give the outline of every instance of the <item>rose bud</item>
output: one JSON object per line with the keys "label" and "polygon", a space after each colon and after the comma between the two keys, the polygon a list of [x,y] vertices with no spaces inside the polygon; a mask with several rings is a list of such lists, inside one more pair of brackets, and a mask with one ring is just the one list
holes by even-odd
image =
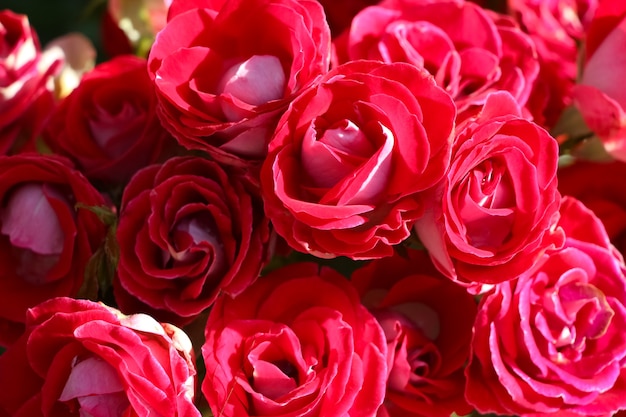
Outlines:
{"label": "rose bud", "polygon": [[357,293],[347,280],[335,271],[312,263],[298,263],[276,270],[258,280],[235,298],[224,295],[218,299],[208,318],[202,352],[209,377],[205,379],[202,388],[214,415],[233,416],[285,416],[318,417],[373,416],[383,400],[387,373],[386,358],[386,345],[383,332],[373,316],[361,304]]}
{"label": "rose bud", "polygon": [[557,184],[558,143],[545,130],[521,116],[521,112],[513,97],[504,91],[489,96],[480,114],[458,127],[449,171],[442,181],[429,192],[427,214],[417,221],[415,229],[438,269],[445,275],[463,285],[493,284],[515,278],[532,267],[546,250],[561,247],[564,237],[562,231],[556,225],[560,200]]}
{"label": "rose bud", "polygon": [[158,35],[150,53],[148,65],[150,77],[154,82],[159,102],[159,115],[164,125],[185,148],[206,151],[222,162],[241,165],[248,161],[259,163],[265,156],[269,139],[274,130],[276,121],[291,100],[328,70],[330,59],[330,33],[320,4],[311,0],[232,0],[221,7],[221,2],[188,2],[183,0],[172,3],[166,26]]}
{"label": "rose bud", "polygon": [[296,99],[281,119],[261,171],[261,182],[266,212],[277,232],[296,250],[324,258],[330,258],[342,255],[355,259],[371,259],[391,255],[394,246],[409,237],[412,224],[424,213],[424,202],[420,193],[439,182],[447,170],[456,109],[450,96],[437,86],[431,76],[411,65],[400,63],[388,64],[372,61],[356,61],[335,68],[315,86]]}
{"label": "rose bud", "polygon": [[54,298],[29,310],[26,319],[26,331],[15,344],[0,357],[0,414],[20,417],[69,416],[169,416],[200,417],[200,413],[193,404],[196,370],[193,362],[191,342],[185,333],[170,324],[161,324],[145,314],[125,316],[116,310],[94,302],[67,298]]}
{"label": "rose bud", "polygon": [[120,255],[114,290],[116,299],[122,311],[129,312],[149,311],[153,316],[167,318],[169,322],[188,323],[214,303],[219,294],[224,293],[235,296],[256,280],[267,258],[269,232],[268,221],[263,214],[262,204],[249,185],[247,176],[226,170],[216,163],[199,157],[179,157],[170,159],[163,164],[150,166],[138,172],[131,180],[124,191],[117,233]]}
{"label": "rose bud", "polygon": [[173,149],[175,142],[161,124],[156,114],[156,99],[151,82],[146,72],[146,60],[126,54],[101,64],[85,75],[76,89],[62,101],[50,121],[45,131],[45,140],[53,151],[73,159],[88,178],[108,186],[126,183],[135,172],[141,168],[155,162]]}
{"label": "rose bud", "polygon": [[77,204],[88,206],[102,206],[105,200],[90,183],[63,158],[33,154],[0,157],[0,261],[0,345],[9,343],[23,328],[26,310],[50,298],[61,296],[77,296],[84,282],[86,265],[103,240],[105,233],[104,225],[93,212],[84,208],[77,208]]}
{"label": "rose bud", "polygon": [[562,249],[543,255],[538,267],[514,280],[499,284],[481,300],[475,326],[471,360],[467,368],[466,399],[481,413],[529,416],[609,416],[626,406],[626,288],[625,265],[608,245],[608,239],[600,221],[578,201],[567,197],[562,204],[560,225],[568,236]]}
{"label": "rose bud", "polygon": [[1,10],[0,15],[0,154],[16,152],[25,147],[34,149],[34,140],[41,131],[54,106],[53,77],[61,68],[62,56],[54,52],[42,54],[36,32],[29,26],[28,18],[24,15],[16,14],[8,10]]}
{"label": "rose bud", "polygon": [[409,250],[407,257],[395,256],[375,260],[354,272],[351,277],[351,281],[358,291],[364,304],[376,318],[384,330],[387,342],[388,379],[385,400],[378,412],[377,417],[433,417],[470,414],[472,410],[464,398],[464,368],[469,358],[470,344],[476,309],[474,298],[462,287],[455,284],[440,274],[429,261],[428,256],[424,251]]}

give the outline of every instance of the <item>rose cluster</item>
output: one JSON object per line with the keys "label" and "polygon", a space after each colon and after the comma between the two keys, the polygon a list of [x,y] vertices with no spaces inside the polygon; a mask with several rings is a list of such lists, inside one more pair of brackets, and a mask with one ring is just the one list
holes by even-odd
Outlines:
{"label": "rose cluster", "polygon": [[620,81],[625,77],[626,6],[614,0],[576,0],[486,2],[465,0],[108,0],[101,13],[101,49],[78,33],[40,42],[25,13],[0,11],[0,417],[67,416],[94,417],[150,416],[439,417],[485,414],[532,416],[611,416],[626,409],[626,189],[626,95]]}

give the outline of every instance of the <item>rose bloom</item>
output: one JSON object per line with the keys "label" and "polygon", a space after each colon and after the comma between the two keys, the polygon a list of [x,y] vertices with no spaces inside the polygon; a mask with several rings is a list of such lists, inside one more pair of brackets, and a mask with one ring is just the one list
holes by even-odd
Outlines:
{"label": "rose bloom", "polygon": [[565,230],[567,237],[564,247],[558,251],[545,254],[538,269],[521,275],[518,279],[500,284],[482,299],[474,328],[473,355],[467,369],[466,399],[481,413],[492,412],[497,414],[575,416],[608,416],[626,406],[626,324],[626,286],[625,267],[620,257],[614,255],[600,221],[578,201],[565,199],[563,204],[560,224]]}
{"label": "rose bloom", "polygon": [[533,87],[539,67],[533,41],[504,16],[486,11],[476,4],[459,0],[432,1],[428,0],[389,0],[362,10],[352,21],[344,53],[339,42],[339,56],[345,53],[344,60],[374,59],[386,62],[407,62],[427,70],[434,76],[437,83],[453,97],[460,113],[482,104],[490,91],[505,90],[510,92],[521,106],[525,104]]}
{"label": "rose bloom", "polygon": [[13,346],[0,356],[0,414],[14,417],[59,416],[173,416],[200,417],[200,413],[193,405],[195,373],[190,339],[179,329],[169,324],[160,324],[147,315],[124,316],[116,310],[90,301],[65,298],[55,298],[29,310],[26,323],[28,329]]}
{"label": "rose bloom", "polygon": [[161,125],[156,113],[156,98],[152,84],[146,72],[146,63],[144,59],[128,55],[118,57],[101,64],[84,76],[75,90],[62,101],[47,126],[45,132],[46,142],[55,153],[67,156],[74,160],[87,177],[95,181],[99,181],[108,186],[127,182],[138,169],[155,162],[163,154],[172,149],[171,143],[176,143]]}
{"label": "rose bloom", "polygon": [[574,90],[574,96],[575,102],[589,128],[596,133],[603,143],[605,148],[614,158],[626,161],[626,91],[623,87],[623,81],[626,74],[626,60],[622,59],[624,50],[626,46],[626,2],[616,1],[601,1],[595,15],[587,32],[585,47],[585,61],[581,80]]}
{"label": "rose bloom", "polygon": [[86,265],[103,240],[105,232],[104,225],[95,214],[84,208],[76,208],[76,203],[88,206],[102,206],[105,200],[82,175],[70,166],[69,162],[61,158],[33,154],[0,157],[0,250],[0,345],[8,343],[22,330],[27,309],[55,296],[76,296],[80,292],[84,282]]}
{"label": "rose bloom", "polygon": [[294,101],[279,123],[261,172],[261,182],[266,212],[277,232],[296,250],[324,258],[342,255],[355,259],[377,258],[390,255],[393,251],[391,246],[400,243],[409,236],[412,223],[423,214],[424,207],[420,193],[439,182],[448,167],[451,137],[456,110],[451,99],[426,72],[405,63],[386,64],[373,61],[356,61],[335,68],[314,87]]}
{"label": "rose bloom", "polygon": [[569,166],[559,168],[558,173],[559,182],[558,186],[561,194],[574,197],[581,201],[601,220],[612,243],[622,254],[626,256],[626,181],[626,163],[617,160],[605,163],[596,163],[579,161]]}
{"label": "rose bloom", "polygon": [[540,64],[540,71],[534,88],[529,99],[528,106],[534,118],[535,122],[549,129],[553,127],[567,105],[571,104],[573,87],[577,76],[578,44],[584,37],[585,31],[597,7],[598,0],[509,0],[508,4],[509,12],[517,21],[525,32],[529,34],[536,46]]}
{"label": "rose bloom", "polygon": [[423,416],[428,417],[450,416],[454,412],[458,415],[470,414],[473,409],[464,398],[464,368],[469,358],[470,344],[476,309],[474,298],[462,287],[455,284],[437,272],[424,251],[409,250],[407,257],[396,255],[374,261],[352,273],[351,281],[359,292],[363,303],[377,319],[384,330],[387,342],[388,379],[385,400],[378,412],[377,417]]}
{"label": "rose bloom", "polygon": [[320,4],[311,0],[233,0],[221,7],[221,1],[173,1],[168,17],[168,23],[158,35],[149,55],[149,73],[155,85],[159,102],[159,114],[163,123],[185,148],[207,151],[222,162],[240,165],[247,161],[261,162],[267,151],[267,144],[280,114],[292,99],[328,70],[330,59],[330,33]]}
{"label": "rose bloom", "polygon": [[445,275],[463,285],[480,284],[492,284],[512,279],[529,269],[547,249],[561,246],[563,242],[563,232],[555,226],[560,200],[556,175],[558,155],[558,143],[546,131],[532,122],[521,117],[520,110],[510,93],[500,92],[489,96],[480,114],[458,127],[450,169],[446,176],[427,196],[429,203],[426,213],[415,225],[416,232],[439,270]]}
{"label": "rose bloom", "polygon": [[387,375],[386,358],[386,346],[383,331],[374,318],[360,302],[357,292],[346,279],[333,270],[311,263],[300,263],[281,268],[263,277],[236,298],[221,296],[211,311],[206,325],[206,342],[202,349],[207,372],[202,388],[214,415],[233,416],[298,416],[305,417],[373,416],[383,400]]}
{"label": "rose bloom", "polygon": [[248,185],[246,176],[227,171],[214,162],[198,157],[179,157],[170,159],[161,165],[152,165],[138,172],[125,187],[117,231],[120,253],[115,289],[116,300],[124,312],[150,311],[156,317],[166,317],[168,321],[184,323],[192,320],[205,309],[212,305],[220,293],[236,296],[256,279],[267,257],[269,231],[268,221],[264,216],[260,200],[254,194],[254,190]]}
{"label": "rose bloom", "polygon": [[27,16],[16,14],[8,10],[0,10],[0,154],[6,154],[12,151],[16,151],[26,145],[32,146],[32,142],[40,132],[54,106],[54,97],[52,93],[52,78],[61,68],[62,60],[56,53],[42,54],[36,33],[29,25]]}

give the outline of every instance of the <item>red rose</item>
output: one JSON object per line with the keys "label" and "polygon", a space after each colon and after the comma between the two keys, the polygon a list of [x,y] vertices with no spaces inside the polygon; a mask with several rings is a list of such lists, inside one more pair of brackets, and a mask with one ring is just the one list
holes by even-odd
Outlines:
{"label": "red rose", "polygon": [[268,235],[268,222],[263,215],[261,204],[248,187],[246,177],[226,171],[215,162],[195,157],[171,158],[162,165],[154,165],[143,169],[134,176],[124,190],[117,233],[120,254],[115,291],[116,298],[123,311],[141,311],[147,308],[157,316],[163,315],[171,321],[188,322],[212,304],[221,292],[234,296],[241,292],[257,278],[266,258]]}
{"label": "red rose", "polygon": [[359,292],[363,303],[377,319],[384,330],[387,342],[387,360],[389,373],[385,400],[378,412],[379,417],[423,416],[428,417],[449,416],[454,412],[458,415],[468,415],[472,410],[464,398],[465,378],[463,372],[469,356],[472,329],[476,312],[476,304],[472,295],[437,272],[424,251],[410,251],[410,259],[397,256],[376,260],[352,273],[351,281]]}
{"label": "red rose", "polygon": [[27,309],[55,296],[77,296],[83,284],[86,264],[103,239],[105,231],[103,223],[89,210],[76,208],[77,203],[89,206],[100,206],[104,204],[103,198],[82,175],[61,158],[31,154],[0,157],[0,259],[0,344],[8,343],[23,326]]}
{"label": "red rose", "polygon": [[386,347],[383,332],[373,316],[360,304],[358,295],[350,283],[335,271],[310,263],[293,265],[277,270],[262,278],[234,299],[226,296],[220,297],[210,313],[206,329],[206,342],[202,349],[208,376],[201,387],[215,415],[234,416],[284,416],[289,415],[305,417],[373,416],[383,400],[387,370],[385,359]]}
{"label": "red rose", "polygon": [[265,156],[268,141],[274,129],[276,120],[292,99],[328,69],[330,58],[330,34],[321,6],[313,0],[234,0],[221,7],[221,2],[174,2],[167,26],[158,34],[149,56],[149,73],[154,82],[159,100],[160,115],[164,124],[184,147],[208,151],[225,162],[238,163],[242,160],[260,161]]}
{"label": "red rose", "polygon": [[379,5],[365,8],[354,18],[348,37],[344,59],[374,59],[386,62],[406,62],[427,70],[433,75],[438,85],[445,89],[455,100],[459,113],[463,113],[473,106],[482,105],[489,92],[500,90],[509,91],[521,106],[525,104],[532,89],[539,67],[533,41],[510,21],[501,16],[485,11],[478,5],[460,0],[433,1],[429,0],[386,0]]}
{"label": "red rose", "polygon": [[619,161],[614,161],[606,163],[595,163],[580,161],[569,166],[560,168],[558,172],[559,182],[558,186],[561,194],[574,197],[584,203],[602,222],[611,241],[623,255],[626,255],[626,181],[626,163]]}
{"label": "red rose", "polygon": [[171,416],[200,417],[200,413],[193,405],[195,374],[190,340],[182,331],[171,325],[160,324],[150,317],[142,314],[126,316],[111,308],[89,301],[57,297],[28,311],[26,333],[0,357],[0,413],[15,417],[60,416]]}
{"label": "red rose", "polygon": [[560,200],[556,176],[559,144],[545,130],[522,117],[514,99],[505,91],[490,96],[478,117],[470,119],[459,128],[453,149],[451,166],[447,175],[429,195],[429,206],[425,215],[416,224],[416,231],[435,264],[443,274],[462,284],[479,283],[492,284],[512,279],[527,271],[547,249],[561,246],[563,239],[562,230],[555,228]]}
{"label": "red rose", "polygon": [[76,89],[62,101],[46,128],[46,140],[53,151],[72,158],[89,179],[102,181],[108,185],[112,183],[124,183],[139,169],[156,161],[163,152],[165,147],[172,138],[161,125],[156,113],[156,99],[151,82],[146,71],[146,60],[131,55],[118,57],[99,65],[93,70],[84,76]]}
{"label": "red rose", "polygon": [[423,214],[422,192],[440,180],[448,167],[451,136],[456,110],[449,95],[436,86],[431,76],[413,66],[401,63],[389,64],[372,61],[356,61],[334,69],[315,86],[296,99],[282,118],[270,145],[269,154],[262,167],[261,182],[266,212],[276,230],[294,249],[325,258],[343,255],[356,259],[383,257],[392,254],[392,246],[409,237],[411,225]]}
{"label": "red rose", "polygon": [[1,10],[0,15],[0,154],[7,154],[12,147],[16,150],[24,146],[26,142],[31,142],[40,132],[54,105],[54,99],[52,93],[48,87],[52,81],[52,77],[61,69],[62,59],[54,53],[42,54],[37,36],[29,24],[28,19],[25,15],[19,15],[7,10]]}
{"label": "red rose", "polygon": [[[467,369],[466,399],[481,413],[492,412],[497,414],[575,416],[608,416],[626,406],[626,289],[625,266],[607,245],[608,239],[599,220],[579,202],[565,199],[562,206],[560,226],[565,229],[567,240],[561,250],[544,255],[539,267],[531,273],[523,274],[518,279],[500,284],[482,299],[474,330],[473,355]],[[590,229],[599,232],[590,234]]]}
{"label": "red rose", "polygon": [[574,100],[589,128],[594,131],[604,144],[606,150],[615,158],[626,162],[626,94],[623,85],[623,81],[626,76],[626,60],[622,59],[626,44],[626,2],[605,0],[600,3],[588,30],[585,47],[585,61],[581,80],[574,90]]}

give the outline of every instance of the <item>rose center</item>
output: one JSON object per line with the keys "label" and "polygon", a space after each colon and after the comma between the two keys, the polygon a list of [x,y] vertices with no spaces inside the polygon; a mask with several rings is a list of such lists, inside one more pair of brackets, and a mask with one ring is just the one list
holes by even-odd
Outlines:
{"label": "rose center", "polygon": [[63,251],[65,234],[72,231],[64,231],[59,220],[59,214],[71,216],[71,209],[68,201],[59,191],[45,184],[27,183],[16,188],[9,196],[5,203],[0,209],[0,233],[8,238],[15,263],[15,272],[26,281],[32,283],[46,283],[48,273],[56,264]]}
{"label": "rose center", "polygon": [[217,94],[223,94],[222,109],[228,121],[238,121],[246,116],[250,106],[259,106],[271,101],[281,99],[284,95],[286,79],[281,62],[277,57],[268,55],[255,55],[247,60],[234,65],[227,70],[218,85]]}
{"label": "rose center", "polygon": [[187,216],[177,222],[170,233],[170,250],[163,253],[163,262],[165,267],[174,267],[191,263],[197,262],[198,258],[204,256],[210,256],[209,263],[212,269],[221,269],[222,265],[225,261],[224,248],[219,236],[218,230],[214,220],[210,214],[206,213]]}
{"label": "rose center", "polygon": [[593,285],[579,282],[570,282],[547,291],[544,297],[544,305],[549,313],[548,322],[553,332],[553,348],[552,357],[556,362],[575,361],[579,359],[586,346],[588,340],[594,340],[603,336],[610,324],[614,313],[603,292]]}
{"label": "rose center", "polygon": [[72,369],[58,401],[65,403],[73,411],[79,411],[81,416],[89,417],[96,416],[123,416],[130,405],[122,383],[115,369],[103,360],[96,357],[90,357],[81,361],[75,358],[72,364]]}

